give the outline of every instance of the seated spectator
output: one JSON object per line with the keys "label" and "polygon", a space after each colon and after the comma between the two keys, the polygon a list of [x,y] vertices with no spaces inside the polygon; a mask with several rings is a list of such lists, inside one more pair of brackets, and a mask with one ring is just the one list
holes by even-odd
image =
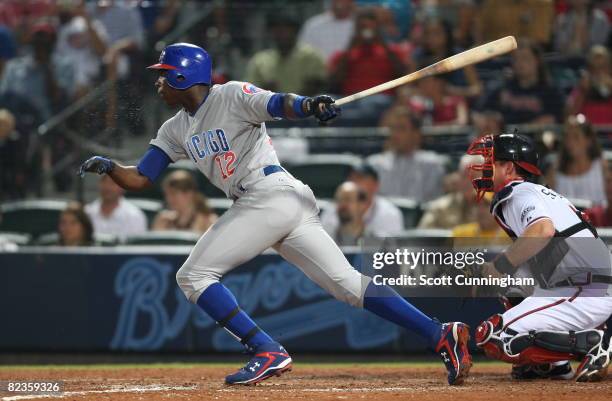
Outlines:
{"label": "seated spectator", "polygon": [[473,125],[475,129],[475,133],[477,137],[481,137],[487,135],[495,135],[504,132],[505,126],[503,117],[501,113],[493,111],[485,110],[486,111],[472,113],[472,119]]}
{"label": "seated spectator", "polygon": [[7,63],[4,73],[0,82],[0,95],[15,94],[30,100],[44,119],[48,119],[67,102],[73,93],[74,86],[73,81],[74,77],[72,65],[66,60],[55,56],[54,51],[56,40],[55,28],[48,24],[40,24],[33,27],[32,32],[32,54],[13,59]]}
{"label": "seated spectator", "polygon": [[[375,169],[366,164],[355,169],[350,175],[349,180],[355,183],[358,187],[365,195],[364,205],[366,209],[362,217],[364,225],[364,232],[369,235],[376,237],[386,237],[395,236],[401,233],[404,228],[402,211],[388,200],[378,195],[379,186],[378,174]],[[338,213],[334,210],[323,210],[321,214],[321,220],[323,225],[327,232],[332,233],[336,232],[340,224]]]}
{"label": "seated spectator", "polygon": [[476,26],[475,21],[477,14],[477,2],[473,0],[429,0],[422,5],[422,13],[429,16],[435,16],[443,20],[448,21],[453,28],[453,36],[456,42],[462,46],[466,46],[472,44],[474,40],[475,30]]}
{"label": "seated spectator", "polygon": [[587,63],[587,71],[585,71],[579,83],[573,90],[568,100],[568,110],[570,114],[584,114],[591,123],[596,124],[612,124],[612,78],[611,67],[612,67],[609,50],[603,46],[594,46],[589,53]]}
{"label": "seated spectator", "polygon": [[569,116],[566,122],[558,158],[554,166],[548,173],[548,183],[558,192],[569,198],[591,200],[595,205],[606,204],[604,185],[604,172],[607,168],[607,163],[602,157],[602,150],[595,131],[583,115]]}
{"label": "seated spectator", "polygon": [[288,92],[312,95],[321,91],[326,81],[325,63],[322,56],[312,47],[297,42],[297,36],[300,25],[296,19],[286,15],[274,15],[271,19],[269,26],[274,46],[275,47],[257,52],[248,62],[246,74],[246,80],[260,87],[277,92]]}
{"label": "seated spectator", "polygon": [[477,221],[477,215],[474,189],[472,185],[469,166],[475,162],[473,156],[463,155],[457,172],[453,173],[456,178],[457,186],[449,193],[434,200],[429,203],[423,216],[418,224],[418,228],[422,228],[451,229],[457,226]]}
{"label": "seated spectator", "polygon": [[128,55],[138,51],[142,50],[145,43],[145,33],[142,23],[142,19],[137,7],[129,2],[125,2],[112,0],[96,0],[98,1],[88,3],[87,9],[79,10],[78,13],[81,17],[90,19],[99,23],[105,30],[108,35],[108,47],[104,56],[104,60],[119,78],[124,78],[128,75],[130,68],[130,61]]}
{"label": "seated spectator", "polygon": [[[428,17],[423,24],[423,34],[421,46],[417,47],[411,56],[418,67],[421,68],[443,59],[449,57],[462,51],[462,49],[456,47],[453,35],[452,27],[449,22],[435,17]],[[479,96],[482,91],[482,85],[474,66],[471,65],[464,68],[447,74],[448,89],[451,94],[463,96],[471,98]]]}
{"label": "seated spectator", "polygon": [[424,126],[439,125],[448,125],[452,124],[463,125],[467,124],[468,120],[468,106],[466,101],[462,96],[450,94],[447,78],[449,77],[436,75],[424,78],[417,82],[417,92],[403,99],[403,95],[399,96],[398,103],[407,106],[413,113],[421,118]]}
{"label": "seated spectator", "polygon": [[337,188],[335,195],[336,212],[336,218],[337,224],[324,224],[324,228],[339,246],[350,246],[358,245],[361,238],[365,235],[366,227],[363,217],[367,209],[366,202],[366,193],[358,185],[353,182],[345,182]]}
{"label": "seated spectator", "polygon": [[[497,223],[492,215],[490,211],[491,202],[493,197],[491,193],[489,193],[479,202],[474,206],[476,211],[476,220],[472,222],[457,225],[452,230],[452,236],[455,238],[466,238],[485,239],[507,238],[507,236]],[[481,242],[484,246],[485,241]]]}
{"label": "seated spectator", "polygon": [[59,241],[59,245],[64,246],[86,246],[93,245],[93,226],[91,221],[80,204],[78,203],[72,203],[61,213],[58,225]]}
{"label": "seated spectator", "polygon": [[329,10],[308,19],[302,27],[298,41],[299,43],[309,45],[319,51],[319,52],[327,62],[331,55],[347,48],[354,31],[354,21],[353,16],[355,8],[353,0],[331,0]]}
{"label": "seated spectator", "polygon": [[519,40],[518,48],[512,54],[512,66],[513,76],[497,88],[484,97],[481,109],[496,110],[502,113],[507,124],[552,124],[559,120],[561,114],[563,101],[562,95],[550,82],[541,50],[534,42]]}
{"label": "seated spectator", "polygon": [[57,0],[2,0],[0,3],[0,25],[4,25],[11,29],[20,43],[27,43],[28,35],[31,31],[32,27],[44,20],[50,20],[55,16]]}
{"label": "seated spectator", "polygon": [[599,227],[612,227],[612,172],[609,165],[605,175],[605,181],[606,205],[598,205],[585,210],[585,212],[594,226]]}
{"label": "seated spectator", "polygon": [[26,190],[26,175],[24,154],[26,150],[24,141],[20,134],[16,129],[16,124],[14,115],[9,111],[5,109],[0,109],[0,201],[4,200],[24,198]]}
{"label": "seated spectator", "polygon": [[[335,92],[344,95],[349,95],[388,81],[403,75],[407,72],[406,58],[401,52],[397,45],[387,43],[381,34],[381,27],[376,14],[372,9],[368,8],[359,11],[356,17],[354,36],[346,49],[333,55],[330,61],[331,84],[336,86]],[[392,95],[394,91],[389,91],[386,95]]]}
{"label": "seated spectator", "polygon": [[428,201],[440,195],[442,191],[442,179],[444,175],[445,160],[435,153],[421,149],[422,136],[420,119],[405,108],[400,106],[395,106],[386,112],[381,121],[381,126],[389,129],[390,134],[386,146],[387,150],[382,153],[368,157],[368,163],[374,167],[378,173],[380,180],[380,194],[384,196],[395,196],[411,198],[420,202]]}
{"label": "seated spectator", "polygon": [[414,6],[411,1],[401,0],[356,0],[357,6],[361,8],[369,7],[376,13],[377,17],[381,24],[382,33],[387,40],[394,42],[400,41],[402,37],[406,37],[409,31],[414,12]]}
{"label": "seated spectator", "polygon": [[595,7],[593,0],[570,0],[568,3],[569,7],[568,11],[557,16],[554,29],[554,49],[564,55],[573,56],[583,56],[593,45],[605,45],[610,32],[610,23],[605,13]]}
{"label": "seated spectator", "polygon": [[[142,132],[142,114],[134,111],[142,109],[142,99],[140,91],[139,82],[143,75],[140,70],[133,68],[138,66],[138,57],[144,49],[145,35],[141,15],[135,2],[130,2],[111,0],[98,0],[87,3],[87,9],[79,12],[82,17],[87,16],[93,21],[98,21],[104,28],[108,35],[106,50],[102,60],[105,65],[106,77],[112,84],[107,92],[105,120],[106,128],[112,131],[118,128],[119,122],[123,122],[130,132],[137,133]],[[128,114],[130,118],[122,118]],[[120,81],[119,86],[115,83]]]}
{"label": "seated spectator", "polygon": [[198,192],[196,182],[191,173],[184,170],[179,170],[170,174],[163,180],[162,185],[165,199],[168,209],[160,212],[155,218],[151,228],[155,231],[172,230],[178,230],[191,231],[199,233],[203,233],[216,221],[218,216],[212,211],[208,205],[206,198]]}
{"label": "seated spectator", "polygon": [[99,180],[98,186],[99,198],[84,207],[93,224],[95,233],[108,234],[114,235],[118,237],[123,237],[130,235],[144,233],[147,229],[147,221],[144,212],[124,198],[124,190],[119,186],[107,175],[102,175]]}
{"label": "seated spectator", "polygon": [[104,26],[100,21],[92,19],[90,15],[86,12],[84,3],[79,4],[73,2],[60,5],[60,15],[67,21],[59,29],[56,50],[57,55],[69,61],[74,67],[74,83],[77,87],[77,97],[85,94],[100,76],[102,63],[102,58],[107,50],[108,35]]}
{"label": "seated spectator", "polygon": [[476,21],[477,29],[477,42],[486,42],[495,40],[505,36],[512,35],[528,38],[542,46],[548,45],[551,39],[554,20],[554,0],[515,0],[509,1],[485,0],[480,2],[478,16]]}

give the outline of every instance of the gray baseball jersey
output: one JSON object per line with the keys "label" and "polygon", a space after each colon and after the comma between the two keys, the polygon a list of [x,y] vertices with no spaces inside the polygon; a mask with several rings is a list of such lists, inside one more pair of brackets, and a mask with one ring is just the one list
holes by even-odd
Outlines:
{"label": "gray baseball jersey", "polygon": [[266,132],[265,121],[273,120],[267,109],[268,102],[275,93],[260,89],[249,83],[232,81],[225,84],[212,86],[207,98],[193,115],[182,109],[160,127],[156,137],[149,143],[160,148],[175,162],[181,159],[191,159],[202,173],[216,186],[224,191],[229,198],[236,198],[242,195],[241,182],[251,173],[269,165],[278,165],[279,161],[270,139]]}

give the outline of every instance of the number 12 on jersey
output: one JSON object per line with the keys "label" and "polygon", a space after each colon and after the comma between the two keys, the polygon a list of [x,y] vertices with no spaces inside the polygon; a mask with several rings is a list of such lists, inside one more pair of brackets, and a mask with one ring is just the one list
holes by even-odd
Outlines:
{"label": "number 12 on jersey", "polygon": [[225,180],[234,174],[235,168],[234,164],[236,160],[236,156],[233,151],[229,151],[215,156],[215,161],[219,167],[223,180]]}

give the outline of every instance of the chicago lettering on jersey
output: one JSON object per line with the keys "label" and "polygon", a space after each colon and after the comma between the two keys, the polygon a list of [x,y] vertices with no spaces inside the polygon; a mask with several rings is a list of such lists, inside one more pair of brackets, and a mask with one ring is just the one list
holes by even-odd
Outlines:
{"label": "chicago lettering on jersey", "polygon": [[186,147],[195,163],[199,159],[203,159],[208,156],[226,152],[230,150],[231,147],[222,128],[218,128],[213,130],[209,130],[205,132],[195,134],[190,136],[186,141]]}

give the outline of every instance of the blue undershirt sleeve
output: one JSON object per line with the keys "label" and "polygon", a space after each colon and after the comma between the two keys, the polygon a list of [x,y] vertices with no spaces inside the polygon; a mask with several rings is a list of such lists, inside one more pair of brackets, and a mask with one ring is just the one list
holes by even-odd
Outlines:
{"label": "blue undershirt sleeve", "polygon": [[168,155],[163,150],[156,146],[151,145],[137,166],[137,169],[141,175],[146,176],[151,182],[155,182],[156,180],[163,171],[172,161]]}
{"label": "blue undershirt sleeve", "polygon": [[269,100],[267,106],[267,110],[270,115],[275,118],[286,118],[284,107],[284,99],[285,93],[275,93]]}

